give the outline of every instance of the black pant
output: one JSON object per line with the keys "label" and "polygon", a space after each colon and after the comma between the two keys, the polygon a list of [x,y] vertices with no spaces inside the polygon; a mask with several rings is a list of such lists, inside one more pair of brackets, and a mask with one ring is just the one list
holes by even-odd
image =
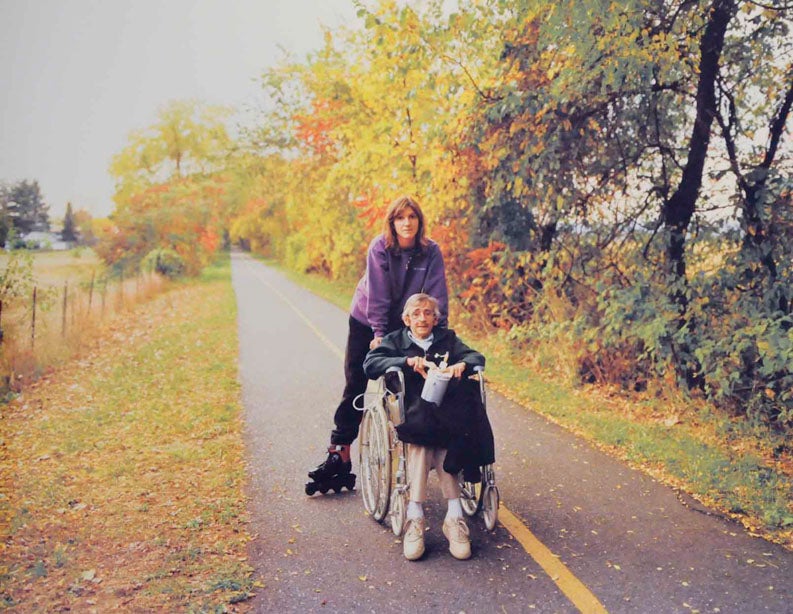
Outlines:
{"label": "black pant", "polygon": [[368,379],[363,372],[363,363],[374,335],[371,327],[363,324],[351,316],[349,322],[349,331],[345,353],[344,370],[346,383],[341,401],[336,410],[334,417],[335,427],[331,434],[331,445],[350,445],[357,437],[363,413],[353,408],[353,400],[367,389]]}

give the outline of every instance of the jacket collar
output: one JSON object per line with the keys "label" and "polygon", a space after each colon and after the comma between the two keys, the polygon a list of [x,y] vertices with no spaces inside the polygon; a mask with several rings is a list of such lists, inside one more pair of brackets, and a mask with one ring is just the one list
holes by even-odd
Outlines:
{"label": "jacket collar", "polygon": [[[399,348],[402,350],[407,350],[413,343],[408,335],[408,327],[403,327],[400,333],[399,340]],[[433,328],[433,334],[434,336],[432,346],[433,347],[445,339],[449,333],[448,329],[442,328],[437,326]]]}

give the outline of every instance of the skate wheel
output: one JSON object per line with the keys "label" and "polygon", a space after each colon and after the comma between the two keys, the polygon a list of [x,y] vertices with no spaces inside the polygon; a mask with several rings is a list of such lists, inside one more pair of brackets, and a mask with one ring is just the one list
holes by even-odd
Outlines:
{"label": "skate wheel", "polygon": [[325,494],[327,493],[329,489],[327,487],[323,487],[319,489],[320,493],[324,495]]}
{"label": "skate wheel", "polygon": [[305,491],[306,495],[311,496],[316,493],[317,487],[316,489],[316,484],[312,483],[307,483],[305,486]]}

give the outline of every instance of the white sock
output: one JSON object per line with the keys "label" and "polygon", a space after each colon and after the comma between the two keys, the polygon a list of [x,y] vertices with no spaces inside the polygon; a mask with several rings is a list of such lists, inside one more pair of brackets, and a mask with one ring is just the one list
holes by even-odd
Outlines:
{"label": "white sock", "polygon": [[459,498],[447,499],[448,507],[446,517],[448,519],[455,519],[463,517],[463,512],[460,500]]}
{"label": "white sock", "polygon": [[409,501],[408,504],[406,514],[407,519],[419,519],[424,517],[424,515],[422,503],[413,501]]}

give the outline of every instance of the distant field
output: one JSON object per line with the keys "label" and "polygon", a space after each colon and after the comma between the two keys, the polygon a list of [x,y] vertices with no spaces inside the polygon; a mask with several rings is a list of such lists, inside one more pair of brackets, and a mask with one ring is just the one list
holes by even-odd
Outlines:
{"label": "distant field", "polygon": [[[66,280],[78,282],[89,281],[94,274],[99,275],[104,269],[104,265],[92,250],[84,248],[67,251],[32,251],[28,252],[33,258],[33,270],[36,283],[47,286],[57,284]],[[0,252],[0,268],[5,268],[10,255],[6,252]]]}

